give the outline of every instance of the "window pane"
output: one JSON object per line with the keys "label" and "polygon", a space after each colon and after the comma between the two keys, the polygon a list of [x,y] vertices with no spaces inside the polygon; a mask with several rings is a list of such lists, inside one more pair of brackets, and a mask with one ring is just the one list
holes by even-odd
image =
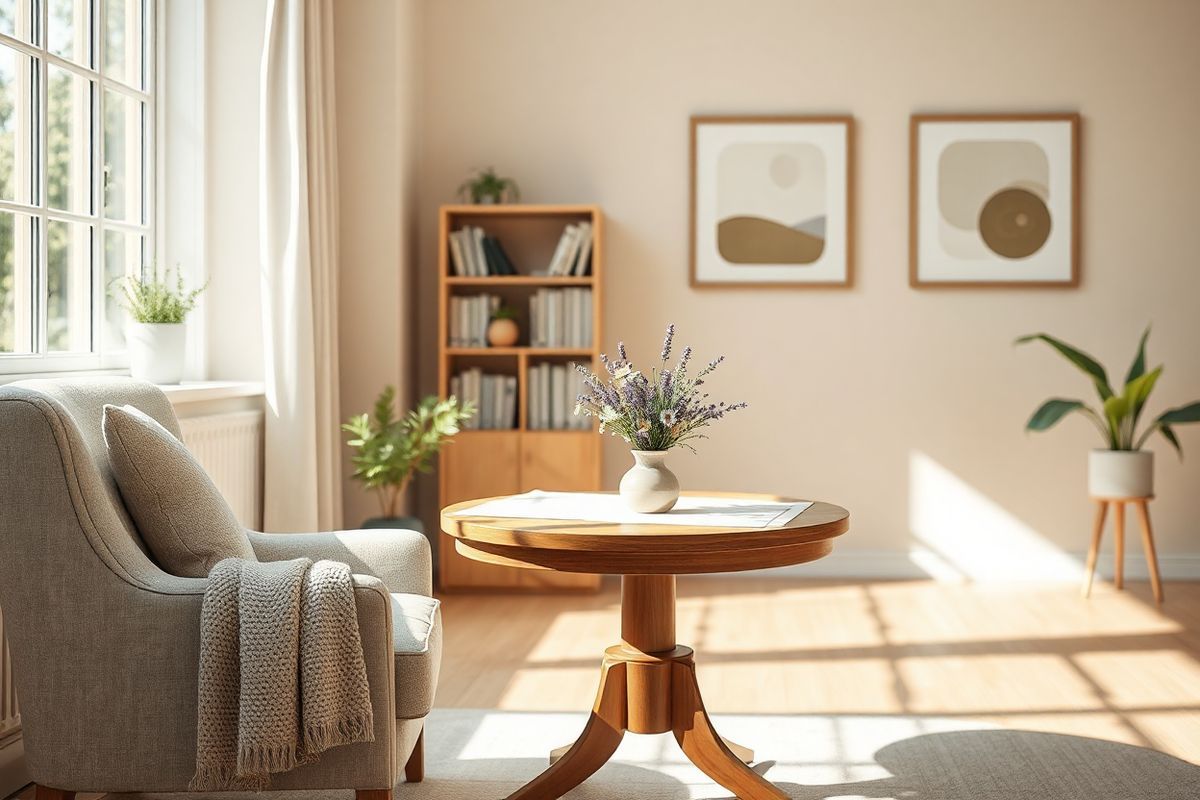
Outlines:
{"label": "window pane", "polygon": [[142,223],[142,153],[144,106],[142,102],[110,90],[104,90],[105,119],[104,134],[104,208],[106,217],[132,222]]}
{"label": "window pane", "polygon": [[91,238],[91,225],[49,219],[46,224],[47,232],[47,339],[49,352],[88,352],[91,348],[91,272],[90,268]]}
{"label": "window pane", "polygon": [[33,21],[34,17],[32,0],[0,0],[0,32],[28,42],[33,42]]}
{"label": "window pane", "polygon": [[92,66],[90,55],[90,47],[89,0],[48,0],[47,31],[47,46],[50,52],[85,66]]}
{"label": "window pane", "polygon": [[32,353],[32,277],[33,251],[32,220],[28,215],[0,212],[0,353]]}
{"label": "window pane", "polygon": [[91,82],[69,71],[48,65],[46,166],[47,174],[47,200],[49,207],[80,213],[91,213],[91,143],[90,139],[91,95]]}
{"label": "window pane", "polygon": [[140,274],[143,261],[143,237],[139,234],[113,230],[107,230],[104,235],[105,251],[104,281],[106,294],[103,347],[106,352],[125,350],[125,324],[128,318],[120,302],[122,281],[125,276],[135,276]]}
{"label": "window pane", "polygon": [[143,88],[143,0],[104,0],[105,23],[103,68],[108,77],[139,89]]}
{"label": "window pane", "polygon": [[33,62],[31,58],[0,44],[0,199],[23,203],[31,203],[33,154],[32,147],[33,126],[32,111]]}

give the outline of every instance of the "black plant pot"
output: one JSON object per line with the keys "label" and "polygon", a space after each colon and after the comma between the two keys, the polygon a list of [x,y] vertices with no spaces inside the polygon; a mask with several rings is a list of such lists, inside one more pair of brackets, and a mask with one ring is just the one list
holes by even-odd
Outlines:
{"label": "black plant pot", "polygon": [[377,517],[368,519],[362,523],[362,529],[396,529],[411,530],[425,535],[429,542],[431,550],[433,573],[437,575],[438,563],[438,550],[436,538],[429,535],[420,519],[412,516],[401,516],[397,517]]}

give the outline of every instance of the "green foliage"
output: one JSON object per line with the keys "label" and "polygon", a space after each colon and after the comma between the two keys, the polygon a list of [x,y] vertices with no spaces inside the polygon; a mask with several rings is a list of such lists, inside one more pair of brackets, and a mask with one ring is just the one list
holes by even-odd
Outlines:
{"label": "green foliage", "polygon": [[141,323],[182,323],[188,313],[194,309],[199,295],[207,288],[207,284],[197,289],[187,291],[182,275],[177,272],[173,284],[165,275],[160,277],[156,268],[150,274],[137,278],[129,276],[119,281],[122,304],[134,321]]}
{"label": "green foliage", "polygon": [[516,320],[518,316],[517,310],[511,306],[503,305],[491,314],[491,320],[506,319]]}
{"label": "green foliage", "polygon": [[513,201],[521,199],[519,189],[514,179],[499,177],[493,167],[477,170],[475,176],[463,182],[458,188],[457,192],[459,196],[475,203],[481,203],[487,200],[496,203],[504,202],[506,195]]}
{"label": "green foliage", "polygon": [[1162,365],[1146,372],[1146,345],[1150,328],[1142,334],[1135,358],[1128,371],[1121,393],[1116,394],[1108,382],[1106,370],[1093,357],[1049,335],[1042,333],[1022,337],[1016,340],[1017,345],[1032,341],[1042,341],[1053,348],[1088,377],[1096,389],[1101,403],[1099,411],[1080,400],[1056,398],[1046,401],[1035,411],[1026,424],[1026,429],[1032,431],[1048,430],[1071,412],[1083,413],[1099,430],[1108,448],[1114,450],[1140,450],[1152,433],[1158,430],[1182,457],[1182,449],[1173,429],[1174,425],[1200,422],[1200,401],[1163,412],[1138,435],[1138,424],[1145,406],[1163,371]]}
{"label": "green foliage", "polygon": [[471,403],[462,404],[454,397],[442,400],[435,396],[427,396],[408,414],[396,415],[396,388],[387,385],[378,398],[372,413],[353,416],[341,428],[351,436],[346,443],[355,450],[352,460],[355,468],[353,478],[363,483],[366,488],[377,492],[384,516],[395,517],[399,499],[414,474],[429,472],[434,457],[453,435],[459,432],[460,424],[475,414]]}

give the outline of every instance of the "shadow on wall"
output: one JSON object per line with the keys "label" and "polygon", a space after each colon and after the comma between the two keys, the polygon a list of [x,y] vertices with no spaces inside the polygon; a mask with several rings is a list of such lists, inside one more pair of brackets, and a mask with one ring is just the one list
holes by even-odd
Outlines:
{"label": "shadow on wall", "polygon": [[822,786],[779,785],[795,800],[819,800],[845,796],[923,800],[980,800],[984,798],[1025,798],[1041,800],[1131,800],[1138,797],[1159,800],[1193,800],[1200,795],[1200,767],[1149,749],[1084,737],[1023,731],[990,730],[937,733],[905,739],[883,747],[875,755],[876,762],[893,774],[890,778]]}

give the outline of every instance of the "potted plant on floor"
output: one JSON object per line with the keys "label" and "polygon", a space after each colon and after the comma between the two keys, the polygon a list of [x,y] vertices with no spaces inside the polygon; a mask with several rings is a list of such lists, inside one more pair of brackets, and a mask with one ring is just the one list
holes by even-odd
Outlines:
{"label": "potted plant on floor", "polygon": [[1156,430],[1183,456],[1173,426],[1200,421],[1200,401],[1165,411],[1139,431],[1139,423],[1147,401],[1163,371],[1162,365],[1146,371],[1146,344],[1149,333],[1148,327],[1141,338],[1135,358],[1127,373],[1120,395],[1110,386],[1105,368],[1091,356],[1047,334],[1040,333],[1018,338],[1016,344],[1034,341],[1044,341],[1087,375],[1099,395],[1100,407],[1095,408],[1078,399],[1053,398],[1042,404],[1029,419],[1025,429],[1032,431],[1046,431],[1072,412],[1081,413],[1093,423],[1102,437],[1105,447],[1090,451],[1088,467],[1089,492],[1094,498],[1148,497],[1153,494],[1153,453],[1141,449]]}
{"label": "potted plant on floor", "polygon": [[376,493],[382,516],[365,520],[363,528],[400,528],[425,532],[421,521],[415,517],[399,515],[400,501],[414,474],[430,472],[434,456],[460,429],[460,424],[474,414],[472,403],[461,404],[454,396],[444,400],[428,395],[413,410],[401,415],[396,414],[396,389],[388,385],[378,397],[372,413],[353,416],[341,428],[351,436],[346,442],[353,450],[354,479]]}
{"label": "potted plant on floor", "polygon": [[463,182],[458,189],[459,197],[476,204],[500,204],[506,202],[514,202],[520,199],[519,189],[514,179],[498,176],[493,167],[477,170],[475,176]]}
{"label": "potted plant on floor", "polygon": [[601,434],[608,429],[631,446],[635,464],[620,480],[619,493],[627,508],[640,513],[659,513],[669,511],[678,500],[680,488],[677,478],[665,465],[666,454],[672,447],[681,446],[694,450],[691,440],[705,437],[700,431],[726,414],[746,407],[747,403],[710,403],[700,387],[723,360],[724,355],[712,360],[694,376],[687,374],[692,348],[685,347],[674,369],[668,368],[676,327],[668,325],[660,356],[660,364],[648,375],[636,369],[628,359],[623,341],[618,343],[618,358],[614,360],[599,356],[609,375],[607,383],[581,364],[578,369],[584,376],[584,386],[574,414],[599,418]]}
{"label": "potted plant on floor", "polygon": [[186,349],[186,316],[195,308],[198,298],[208,285],[190,291],[186,288],[183,277],[177,268],[174,282],[167,273],[160,276],[156,266],[136,277],[128,276],[121,282],[119,298],[130,317],[126,336],[132,377],[158,384],[178,384],[182,379]]}

